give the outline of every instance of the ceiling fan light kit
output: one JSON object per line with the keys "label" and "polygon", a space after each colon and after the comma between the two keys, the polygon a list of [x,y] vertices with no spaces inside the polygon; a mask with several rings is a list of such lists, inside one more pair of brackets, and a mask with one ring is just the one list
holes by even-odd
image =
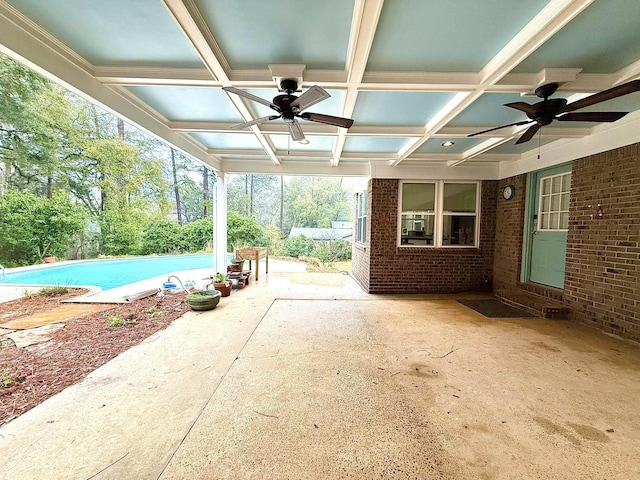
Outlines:
{"label": "ceiling fan light kit", "polygon": [[280,89],[286,93],[275,96],[271,102],[234,87],[223,87],[223,90],[265,105],[276,111],[278,115],[266,116],[232,126],[232,130],[239,130],[280,118],[287,124],[292,140],[305,144],[305,136],[297,117],[309,121],[349,129],[353,124],[355,120],[346,118],[311,112],[303,112],[308,108],[330,97],[329,93],[317,85],[312,86],[299,96],[292,94],[298,90],[298,81],[294,79],[283,79],[280,83]]}
{"label": "ceiling fan light kit", "polygon": [[536,88],[535,94],[544,100],[534,104],[519,102],[507,103],[505,106],[524,112],[529,119],[488,129],[468,135],[468,137],[472,137],[507,127],[530,125],[518,139],[515,143],[520,144],[531,140],[541,127],[548,125],[554,121],[583,122],[614,122],[625,116],[629,112],[585,112],[573,113],[577,110],[629,94],[640,91],[640,80],[634,80],[589,96],[568,104],[565,98],[548,99],[558,90],[558,83],[550,83]]}

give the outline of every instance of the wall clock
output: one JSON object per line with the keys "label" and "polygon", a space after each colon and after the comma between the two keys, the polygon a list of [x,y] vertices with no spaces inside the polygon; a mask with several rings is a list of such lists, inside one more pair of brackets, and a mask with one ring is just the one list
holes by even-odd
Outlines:
{"label": "wall clock", "polygon": [[502,191],[502,195],[505,200],[510,200],[514,198],[515,194],[515,187],[512,185],[508,185],[504,187]]}

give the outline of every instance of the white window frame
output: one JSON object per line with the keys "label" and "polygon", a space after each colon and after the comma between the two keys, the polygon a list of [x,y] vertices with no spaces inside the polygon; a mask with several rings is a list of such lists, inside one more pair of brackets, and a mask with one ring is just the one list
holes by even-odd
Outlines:
{"label": "white window frame", "polygon": [[362,244],[366,244],[366,233],[367,211],[367,203],[368,199],[366,190],[357,194],[356,209],[356,243]]}
{"label": "white window frame", "polygon": [[[481,182],[472,180],[428,180],[403,180],[399,181],[398,198],[397,231],[397,247],[410,249],[415,248],[462,248],[467,249],[471,248],[475,249],[479,248],[480,230],[481,200]],[[406,183],[424,183],[435,184],[435,212],[433,241],[433,245],[420,245],[402,244],[402,197],[403,185]],[[444,185],[453,183],[464,184],[476,184],[476,209],[475,213],[465,212],[444,212],[443,208],[444,198]],[[443,235],[444,223],[443,218],[446,216],[475,216],[474,231],[474,245],[449,245],[443,244]]]}

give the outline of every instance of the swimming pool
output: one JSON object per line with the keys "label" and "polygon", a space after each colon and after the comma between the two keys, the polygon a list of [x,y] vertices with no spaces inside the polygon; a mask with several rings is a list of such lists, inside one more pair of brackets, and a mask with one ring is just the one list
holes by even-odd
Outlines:
{"label": "swimming pool", "polygon": [[0,284],[55,285],[94,285],[106,290],[145,279],[178,271],[185,270],[213,268],[213,261],[212,254],[139,257],[120,259],[75,261],[63,264],[43,267],[8,273],[3,276],[0,273]]}

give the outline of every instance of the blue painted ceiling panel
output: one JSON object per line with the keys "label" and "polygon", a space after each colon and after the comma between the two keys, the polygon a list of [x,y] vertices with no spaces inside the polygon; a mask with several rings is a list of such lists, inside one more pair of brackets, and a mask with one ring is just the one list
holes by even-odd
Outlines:
{"label": "blue painted ceiling panel", "polygon": [[352,136],[347,138],[345,142],[344,151],[349,152],[363,152],[367,153],[372,152],[387,152],[394,153],[398,151],[406,144],[409,139],[405,138],[377,137],[370,137]]}
{"label": "blue painted ceiling panel", "polygon": [[416,151],[416,153],[436,153],[441,154],[462,153],[471,148],[486,140],[485,138],[451,138],[450,140],[454,142],[454,146],[446,147],[441,146],[447,139],[443,138],[431,138],[421,145]]}
{"label": "blue painted ceiling panel", "polygon": [[316,0],[266,0],[197,0],[196,4],[209,25],[221,48],[229,65],[234,69],[265,69],[269,64],[278,63],[305,64],[307,69],[344,69],[354,4],[353,0],[324,0],[320,2]]}
{"label": "blue painted ceiling panel", "polygon": [[242,118],[232,104],[225,92],[218,88],[196,87],[188,87],[132,86],[126,88],[171,121],[208,121],[231,122],[243,122]]}
{"label": "blue painted ceiling panel", "polygon": [[243,134],[245,135],[232,134],[203,133],[200,132],[191,134],[199,141],[208,148],[219,149],[259,150],[262,150],[262,146],[255,136],[250,134]]}
{"label": "blue painted ceiling panel", "polygon": [[160,1],[130,0],[89,1],[85,0],[57,0],[53,1],[31,0],[8,0],[17,8],[45,28],[95,66],[126,65],[154,66],[161,65],[177,67],[203,67],[200,58]]}
{"label": "blue painted ceiling panel", "polygon": [[[276,149],[282,151],[286,151],[288,150],[295,151],[331,152],[333,147],[334,137],[331,136],[305,135],[306,139],[311,143],[305,145],[291,140],[289,135],[268,135],[268,137]],[[303,130],[306,122],[301,122]]]}
{"label": "blue painted ceiling panel", "polygon": [[473,72],[478,71],[487,63],[547,4],[549,0],[532,0],[515,2],[511,0],[429,0],[386,0],[384,5],[369,59],[367,69],[373,71],[408,71]]}
{"label": "blue painted ceiling panel", "polygon": [[640,0],[597,0],[514,69],[515,72],[535,73],[544,68],[583,68],[582,73],[613,73],[635,61],[640,57]]}
{"label": "blue painted ceiling panel", "polygon": [[365,91],[359,93],[353,115],[356,125],[405,125],[424,126],[432,116],[436,113],[454,97],[454,93],[428,92],[391,92]]}

